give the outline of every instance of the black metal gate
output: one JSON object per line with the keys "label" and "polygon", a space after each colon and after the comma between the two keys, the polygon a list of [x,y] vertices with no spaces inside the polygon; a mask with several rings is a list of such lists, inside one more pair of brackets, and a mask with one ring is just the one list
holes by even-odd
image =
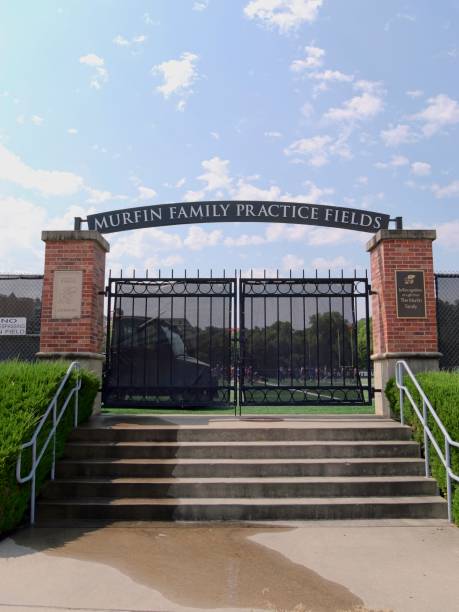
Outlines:
{"label": "black metal gate", "polygon": [[216,406],[228,406],[236,400],[232,362],[234,337],[233,310],[236,283],[234,279],[218,278],[202,278],[134,279],[110,278],[108,292],[107,357],[103,389],[103,403],[109,406],[169,406],[173,407]]}
{"label": "black metal gate", "polygon": [[367,278],[290,278],[286,279],[206,278],[121,278],[110,278],[108,289],[107,360],[104,374],[103,401],[105,406],[166,407],[234,407],[235,411],[246,406],[369,405],[372,401],[370,355],[369,286]]}
{"label": "black metal gate", "polygon": [[[314,279],[276,279],[241,279],[240,301],[241,357],[239,396],[241,405],[304,405],[331,404],[350,405],[371,403],[372,393],[370,360],[369,297],[369,286],[366,278]],[[362,318],[364,346],[359,348],[357,332],[358,312]]]}

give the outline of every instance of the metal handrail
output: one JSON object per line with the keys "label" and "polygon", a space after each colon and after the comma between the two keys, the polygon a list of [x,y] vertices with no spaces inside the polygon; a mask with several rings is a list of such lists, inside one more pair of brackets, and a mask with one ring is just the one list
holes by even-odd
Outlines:
{"label": "metal handrail", "polygon": [[[430,456],[429,439],[436,452],[445,468],[446,473],[448,516],[448,520],[452,523],[452,479],[459,483],[459,474],[454,473],[451,466],[451,446],[459,448],[459,442],[452,439],[436,412],[406,361],[401,360],[396,362],[396,384],[399,390],[400,416],[401,424],[404,425],[404,394],[409,400],[411,405],[423,427],[424,435],[425,476],[430,477]],[[431,414],[444,437],[445,451],[443,452],[429,427],[427,410]],[[403,384],[404,371],[406,372],[417,390],[422,400],[422,414],[406,385]]]}
{"label": "metal handrail", "polygon": [[[21,445],[16,466],[16,477],[18,482],[22,484],[31,480],[31,499],[30,524],[35,524],[36,486],[36,472],[42,458],[52,438],[53,440],[53,446],[51,476],[51,480],[55,480],[56,446],[56,434],[57,428],[73,396],[75,396],[74,411],[74,426],[78,426],[78,393],[81,387],[80,366],[79,362],[72,362],[69,367],[45,413],[40,420],[30,440]],[[52,411],[53,426],[37,457],[37,438],[49,416]],[[32,465],[29,473],[25,476],[21,476],[22,451],[32,446]],[[77,372],[75,385],[70,389],[66,398],[58,415],[57,408],[60,395],[71,375],[73,371]]]}

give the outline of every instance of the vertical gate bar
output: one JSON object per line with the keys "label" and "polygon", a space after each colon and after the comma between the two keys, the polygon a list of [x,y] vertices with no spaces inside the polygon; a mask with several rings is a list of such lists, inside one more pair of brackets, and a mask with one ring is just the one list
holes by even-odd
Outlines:
{"label": "vertical gate bar", "polygon": [[158,302],[157,323],[157,343],[158,349],[156,352],[156,386],[159,387],[160,385],[160,380],[159,359],[160,357],[159,352],[159,348],[161,344],[161,328],[160,324],[161,312],[161,300],[162,282],[158,282],[158,293],[157,298]]}
{"label": "vertical gate bar", "polygon": [[244,335],[245,327],[245,282],[240,275],[238,280],[239,296],[239,359],[234,365],[235,381],[236,379],[239,389],[239,414],[242,415],[242,406],[244,401],[245,383],[244,377],[241,374],[245,366],[245,333]]}
{"label": "vertical gate bar", "polygon": [[[187,323],[187,312],[186,314],[187,306],[187,298],[186,294],[187,288],[187,284],[188,283],[184,282],[184,293],[183,297],[184,307],[184,322],[183,337],[184,349],[184,353],[182,357],[183,365],[184,365],[186,361],[187,349],[186,339]],[[185,269],[184,276],[186,280],[186,271]]]}
{"label": "vertical gate bar", "polygon": [[[236,314],[236,306],[235,302],[237,289],[236,278],[232,280],[225,281],[227,287],[229,287],[229,296],[223,298],[223,320],[224,338],[223,353],[224,365],[223,370],[225,377],[223,383],[227,397],[227,402],[230,407],[231,403],[231,390],[233,393],[233,404],[235,417],[237,416],[238,390],[235,377],[231,378],[231,365],[235,359],[237,347],[236,346],[236,324],[235,320]],[[226,312],[228,309],[228,323],[226,327]],[[225,348],[226,340],[228,341],[228,349]],[[228,307],[225,306],[228,302]]]}
{"label": "vertical gate bar", "polygon": [[[197,295],[197,336],[196,359],[196,379],[199,375],[199,368],[200,346],[200,339],[199,312],[200,296],[199,294],[201,290],[201,284],[199,280],[197,282],[197,290],[198,288]],[[199,277],[199,269],[198,271],[198,279]]]}
{"label": "vertical gate bar", "polygon": [[[279,398],[280,375],[280,309],[279,296],[276,296],[277,308],[277,388],[278,386],[277,392]],[[278,289],[278,285],[276,285],[277,291]]]}
{"label": "vertical gate bar", "polygon": [[[331,296],[329,296],[329,340],[330,346],[329,344],[330,352],[330,385],[333,386],[333,349],[332,328],[333,330],[332,321],[332,307]],[[329,285],[329,289],[330,291],[330,287]]]}
{"label": "vertical gate bar", "polygon": [[170,341],[169,352],[169,383],[170,387],[173,387],[173,332],[173,312],[174,296],[173,292],[175,287],[175,283],[173,281],[171,284],[171,290],[170,297],[171,301],[170,318],[169,343]]}
{"label": "vertical gate bar", "polygon": [[143,386],[145,393],[146,391],[147,383],[146,378],[148,349],[147,345],[148,341],[147,327],[148,319],[148,299],[146,295],[145,299],[144,326],[144,349],[143,372]]}
{"label": "vertical gate bar", "polygon": [[111,362],[111,355],[112,335],[113,325],[111,319],[112,316],[111,311],[111,301],[112,289],[111,272],[110,270],[107,291],[107,316],[106,339],[106,357],[105,361],[104,370],[105,374],[103,384],[103,395],[105,395],[105,390],[107,383],[107,374],[110,370]]}
{"label": "vertical gate bar", "polygon": [[[209,312],[210,317],[209,328],[209,357],[210,375],[210,379],[208,383],[209,389],[207,393],[207,399],[209,399],[210,393],[213,377],[214,364],[212,350],[212,341],[213,337],[212,320],[212,307],[213,303],[212,302],[213,298],[212,294],[213,288],[213,283],[211,279],[210,309],[210,314]],[[211,276],[212,278],[212,271]]]}
{"label": "vertical gate bar", "polygon": [[[231,390],[231,374],[230,370],[231,358],[228,359],[228,351],[230,355],[232,350],[231,337],[231,301],[232,297],[230,291],[229,304],[229,313],[228,326],[226,318],[227,306],[227,298],[223,297],[222,312],[222,357],[223,361],[222,366],[223,385],[227,390],[230,396]],[[227,347],[227,341],[228,343],[228,350]],[[220,387],[220,380],[219,385]]]}
{"label": "vertical gate bar", "polygon": [[[131,389],[133,386],[133,359],[132,357],[134,353],[134,324],[135,302],[135,297],[131,296],[132,305],[131,310],[131,355],[129,373],[129,382]],[[135,287],[134,284],[130,286]]]}
{"label": "vertical gate bar", "polygon": [[[290,375],[291,387],[293,387],[293,330],[293,299],[292,295],[289,296],[290,306]],[[290,283],[290,290],[292,289],[292,285]],[[293,399],[293,392],[292,390],[292,401]],[[290,273],[291,275],[291,270]]]}
{"label": "vertical gate bar", "polygon": [[[319,297],[315,296],[316,304],[316,366],[317,380],[317,384],[318,390],[320,387],[320,364],[319,357],[320,359],[319,338]],[[320,395],[321,394],[317,393],[318,401],[320,401]],[[316,292],[318,289],[318,285],[316,282]]]}
{"label": "vertical gate bar", "polygon": [[371,403],[373,398],[372,374],[371,369],[371,336],[370,321],[369,304],[369,300],[370,288],[368,283],[368,279],[366,279],[365,286],[365,306],[366,328],[366,345],[367,357],[366,362],[367,370],[368,378],[367,376],[368,394],[368,402]]}
{"label": "vertical gate bar", "polygon": [[[303,384],[306,388],[306,337],[307,339],[306,332],[306,298],[303,294],[302,298],[303,306]],[[305,287],[303,282],[303,291],[304,293]],[[303,273],[304,276],[304,270]],[[306,398],[307,400],[307,395]]]}
{"label": "vertical gate bar", "polygon": [[[263,296],[264,308],[264,387],[267,388],[267,299],[266,295]],[[266,285],[264,282],[264,292],[266,292]]]}
{"label": "vertical gate bar", "polygon": [[[345,298],[344,294],[341,296],[342,306],[342,360],[341,364],[342,378],[343,386],[346,386],[346,368],[345,345]],[[344,285],[343,283],[342,288],[343,294],[344,292]]]}
{"label": "vertical gate bar", "polygon": [[363,392],[359,370],[358,361],[357,315],[357,296],[355,290],[355,285],[356,281],[354,279],[352,286],[352,295],[351,299],[352,309],[352,353],[353,357],[352,362],[353,372],[355,379],[358,392],[361,396],[364,401]]}
{"label": "vertical gate bar", "polygon": [[121,285],[117,282],[115,286],[115,291],[114,316],[117,321],[117,361],[116,359],[117,367],[117,388],[119,394],[120,380],[120,356],[121,334],[123,331],[121,311],[122,298],[121,295]]}
{"label": "vertical gate bar", "polygon": [[251,347],[250,354],[249,367],[251,372],[250,377],[250,384],[253,388],[253,365],[254,361],[253,340],[253,307],[254,301],[255,300],[251,299],[251,312],[250,317],[251,325],[250,329]]}

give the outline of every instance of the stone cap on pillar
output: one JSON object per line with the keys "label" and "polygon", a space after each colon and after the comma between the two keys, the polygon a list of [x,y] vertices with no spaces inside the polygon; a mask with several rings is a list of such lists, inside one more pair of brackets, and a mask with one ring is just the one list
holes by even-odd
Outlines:
{"label": "stone cap on pillar", "polygon": [[106,252],[110,252],[110,245],[100,233],[94,230],[49,230],[47,231],[42,231],[41,239],[45,242],[68,241],[75,240],[73,241],[90,240],[94,241]]}
{"label": "stone cap on pillar", "polygon": [[381,229],[366,243],[366,250],[369,252],[373,250],[378,244],[385,240],[429,240],[433,241],[436,240],[436,230],[421,230],[415,229],[411,230],[403,229]]}

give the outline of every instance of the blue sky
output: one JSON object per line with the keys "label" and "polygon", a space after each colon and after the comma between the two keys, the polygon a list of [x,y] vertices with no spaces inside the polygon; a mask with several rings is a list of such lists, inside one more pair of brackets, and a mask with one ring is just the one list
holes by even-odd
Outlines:
{"label": "blue sky", "polygon": [[[459,128],[459,2],[455,0],[202,0],[3,0],[0,4],[0,272],[42,272],[43,261],[42,229],[72,229],[73,217],[142,204],[215,199],[295,200],[375,210],[404,218],[405,227],[438,229],[434,267],[446,271],[459,269],[459,174],[457,148]],[[287,272],[365,269],[370,264],[364,247],[368,234],[324,228],[244,223],[139,230],[108,236],[112,248],[107,265],[115,269],[195,271],[249,269]]]}

